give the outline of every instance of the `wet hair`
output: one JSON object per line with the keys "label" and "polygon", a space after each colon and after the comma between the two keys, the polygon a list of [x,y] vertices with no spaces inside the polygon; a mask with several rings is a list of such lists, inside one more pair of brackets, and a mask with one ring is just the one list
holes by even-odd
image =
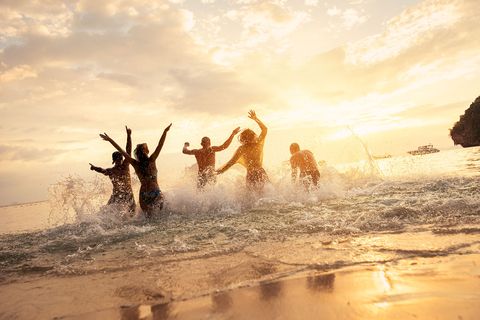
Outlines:
{"label": "wet hair", "polygon": [[210,144],[211,142],[209,137],[203,137],[201,140],[201,144],[203,147],[204,143],[206,143]]}
{"label": "wet hair", "polygon": [[300,148],[298,143],[292,143],[290,146],[290,151],[292,154],[297,152],[300,151]]}
{"label": "wet hair", "polygon": [[253,130],[249,129],[246,129],[242,131],[239,136],[239,140],[242,144],[251,143],[255,142],[257,137],[257,136]]}
{"label": "wet hair", "polygon": [[145,143],[141,143],[143,144],[137,144],[137,145],[134,151],[135,158],[139,161],[145,160],[148,159],[148,154],[145,150],[145,148],[148,150],[147,144]]}
{"label": "wet hair", "polygon": [[143,144],[137,144],[137,145],[134,151],[135,158],[139,161],[139,166],[142,172],[145,173],[147,169],[149,162],[148,152],[144,150],[147,149],[148,151],[148,147],[146,143],[141,143]]}
{"label": "wet hair", "polygon": [[120,152],[116,151],[112,153],[112,163],[114,163],[118,161],[122,161],[123,160],[123,156]]}

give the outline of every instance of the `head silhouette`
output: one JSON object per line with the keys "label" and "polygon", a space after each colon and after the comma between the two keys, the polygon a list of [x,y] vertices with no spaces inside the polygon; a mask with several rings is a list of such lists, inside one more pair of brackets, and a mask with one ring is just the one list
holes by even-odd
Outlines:
{"label": "head silhouette", "polygon": [[112,153],[112,163],[116,165],[122,164],[121,163],[123,159],[123,155],[120,152],[116,151]]}
{"label": "head silhouette", "polygon": [[138,161],[142,162],[143,161],[148,160],[148,156],[149,152],[148,147],[146,143],[141,143],[143,144],[137,144],[137,145],[134,151],[135,157]]}
{"label": "head silhouette", "polygon": [[295,154],[295,153],[300,151],[300,148],[298,143],[292,143],[290,146],[290,152],[292,155]]}
{"label": "head silhouette", "polygon": [[201,144],[203,148],[207,148],[211,146],[211,142],[209,137],[203,137],[201,141]]}
{"label": "head silhouette", "polygon": [[242,131],[239,137],[239,140],[241,144],[245,144],[252,143],[256,142],[257,138],[257,137],[254,131],[250,129],[246,129]]}

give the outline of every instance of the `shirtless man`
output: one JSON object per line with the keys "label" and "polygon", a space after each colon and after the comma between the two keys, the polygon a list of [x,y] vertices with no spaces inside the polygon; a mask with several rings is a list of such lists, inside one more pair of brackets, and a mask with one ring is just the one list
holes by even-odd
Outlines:
{"label": "shirtless man", "polygon": [[198,167],[197,188],[202,189],[206,185],[211,183],[212,184],[216,182],[215,164],[215,153],[224,150],[229,147],[234,137],[240,130],[239,126],[238,128],[234,129],[229,137],[222,145],[218,146],[211,146],[211,142],[209,137],[203,137],[201,141],[202,149],[195,149],[189,150],[189,142],[185,142],[183,149],[183,153],[189,155],[194,155],[196,159]]}
{"label": "shirtless man", "polygon": [[300,150],[298,143],[292,143],[290,146],[290,150],[291,156],[290,161],[292,172],[292,181],[295,182],[298,175],[298,171],[300,171],[300,178],[305,186],[306,189],[308,189],[312,186],[317,186],[320,175],[314,156],[312,152],[308,150]]}
{"label": "shirtless man", "polygon": [[[132,216],[135,211],[135,202],[131,185],[131,181],[129,169],[129,165],[130,163],[128,159],[124,159],[122,154],[116,151],[112,153],[112,163],[115,165],[111,168],[105,169],[95,166],[90,163],[90,169],[100,173],[109,177],[113,186],[112,194],[108,202],[108,206],[114,204],[118,205]],[[131,155],[132,150],[131,129],[125,127],[127,134],[127,142],[126,147],[127,153]]]}

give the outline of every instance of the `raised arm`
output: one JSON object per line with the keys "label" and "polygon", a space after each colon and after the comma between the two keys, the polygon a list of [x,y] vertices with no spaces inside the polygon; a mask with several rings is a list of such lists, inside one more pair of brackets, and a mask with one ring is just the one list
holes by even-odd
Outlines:
{"label": "raised arm", "polygon": [[107,175],[109,175],[107,170],[100,167],[94,166],[93,164],[89,163],[90,167],[90,170],[95,171],[102,174]]}
{"label": "raised arm", "polygon": [[236,127],[238,128],[234,129],[229,137],[222,145],[218,146],[212,146],[212,150],[215,152],[221,151],[224,150],[229,147],[232,142],[235,135],[240,131],[240,127]]}
{"label": "raised arm", "polygon": [[259,126],[261,130],[261,133],[259,137],[259,141],[263,141],[265,139],[268,129],[260,119],[258,119],[254,110],[250,110],[248,114],[249,118],[255,121]]}
{"label": "raised arm", "polygon": [[234,154],[230,160],[224,165],[218,169],[217,168],[216,173],[220,174],[226,171],[238,161],[242,154],[242,147],[239,147]]}
{"label": "raised arm", "polygon": [[188,149],[189,145],[189,142],[185,142],[182,151],[183,154],[191,155],[195,155],[198,150],[195,149],[191,150]]}
{"label": "raised arm", "polygon": [[131,158],[132,152],[132,146],[131,133],[132,133],[131,129],[126,126],[125,127],[127,135],[126,151],[130,156]]}
{"label": "raised arm", "polygon": [[132,163],[136,161],[126,152],[112,139],[105,133],[99,135],[104,140],[110,142],[118,151],[122,153],[122,154],[125,158],[126,159]]}
{"label": "raised arm", "polygon": [[154,152],[151,154],[150,159],[155,161],[163,147],[166,137],[167,133],[172,125],[171,123],[169,126],[165,128],[157,146]]}

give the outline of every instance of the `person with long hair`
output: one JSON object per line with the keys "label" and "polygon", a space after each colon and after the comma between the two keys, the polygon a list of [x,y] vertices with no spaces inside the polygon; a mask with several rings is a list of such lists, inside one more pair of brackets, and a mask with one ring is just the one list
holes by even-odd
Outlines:
{"label": "person with long hair", "polygon": [[[131,180],[129,166],[130,161],[121,154],[123,153],[116,151],[112,153],[112,163],[115,165],[111,168],[106,169],[92,165],[90,162],[90,170],[95,171],[109,177],[113,186],[112,194],[107,204],[116,206],[120,209],[121,213],[127,212],[131,217],[135,212],[135,207],[136,207],[131,184]],[[132,150],[131,131],[126,125],[125,127],[127,135],[126,152],[130,157]]]}
{"label": "person with long hair", "polygon": [[122,153],[125,158],[129,160],[130,164],[133,166],[141,184],[139,195],[140,206],[147,218],[149,218],[160,211],[163,207],[164,201],[164,197],[158,185],[156,161],[157,158],[160,153],[165,141],[167,133],[172,125],[172,124],[165,128],[157,146],[154,152],[149,157],[149,150],[146,143],[138,144],[134,152],[135,156],[135,160],[126,152],[111,138],[105,133],[99,135],[102,139],[111,143],[118,151]]}
{"label": "person with long hair", "polygon": [[215,184],[216,180],[215,167],[215,153],[224,150],[229,147],[234,137],[240,130],[239,126],[238,128],[234,129],[231,134],[228,138],[222,145],[218,146],[211,146],[211,141],[209,137],[203,137],[201,140],[201,144],[202,148],[198,149],[188,149],[190,143],[185,142],[182,152],[188,155],[194,155],[196,159],[198,167],[197,184],[197,188],[200,190],[204,188],[207,184]]}
{"label": "person with long hair", "polygon": [[250,110],[248,114],[249,118],[255,121],[259,125],[261,132],[258,138],[254,131],[250,129],[246,129],[241,132],[239,138],[241,145],[236,151],[230,160],[216,171],[219,174],[223,173],[236,163],[239,163],[245,167],[247,171],[246,178],[246,184],[248,189],[258,192],[262,191],[265,184],[269,180],[266,172],[262,166],[263,160],[263,149],[266,136],[268,129],[256,115],[255,110]]}

